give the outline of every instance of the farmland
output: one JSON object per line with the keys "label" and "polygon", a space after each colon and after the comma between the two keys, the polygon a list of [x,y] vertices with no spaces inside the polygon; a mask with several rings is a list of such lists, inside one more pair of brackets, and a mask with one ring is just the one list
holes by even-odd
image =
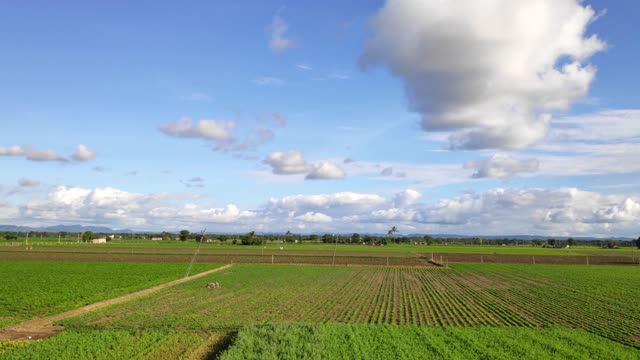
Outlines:
{"label": "farmland", "polygon": [[[516,265],[479,265],[459,264],[450,269],[402,268],[299,267],[285,266],[238,265],[219,273],[113,307],[89,313],[61,322],[65,327],[76,329],[168,329],[215,330],[234,329],[251,324],[300,322],[304,323],[409,324],[424,326],[489,326],[534,327],[558,326],[582,329],[631,347],[640,348],[640,343],[633,337],[640,332],[640,310],[637,306],[638,284],[640,280],[640,269],[623,267],[530,266]],[[223,288],[210,291],[203,289],[208,281],[219,281]]]}
{"label": "farmland", "polygon": [[[185,274],[186,264],[136,263],[61,262],[35,262],[1,261],[0,271],[3,275],[0,285],[1,298],[0,303],[0,327],[19,322],[37,316],[44,316],[58,313],[84,305],[128,293],[179,278]],[[196,264],[192,273],[215,267],[215,264]]]}
{"label": "farmland", "polygon": [[219,358],[223,360],[239,360],[251,358],[260,353],[260,359],[339,359],[343,358],[364,359],[497,359],[505,358],[536,359],[566,358],[583,359],[637,359],[637,352],[627,347],[585,332],[561,328],[523,328],[477,327],[472,328],[458,327],[422,327],[411,325],[400,326],[394,325],[360,325],[338,324],[286,325],[260,325],[243,328],[239,333],[232,347]]}
{"label": "farmland", "polygon": [[170,331],[110,330],[108,331],[67,331],[49,339],[31,344],[20,343],[13,349],[2,352],[2,347],[0,342],[0,356],[4,359],[106,359],[160,359],[181,358],[187,355],[198,356],[206,355],[208,348],[204,348],[205,354],[199,353],[201,345],[209,345],[219,340],[220,335],[191,332]]}
{"label": "farmland", "polygon": [[[37,342],[0,342],[0,357],[10,359],[29,358],[122,358],[155,359],[251,358],[260,353],[261,358],[354,358],[420,358],[603,358],[634,359],[640,352],[640,310],[636,304],[640,294],[640,265],[610,266],[519,264],[492,264],[490,254],[484,255],[484,263],[450,263],[449,269],[431,266],[413,252],[387,251],[356,252],[338,247],[335,264],[381,261],[373,266],[322,266],[285,264],[303,259],[331,265],[332,251],[304,247],[270,248],[203,247],[198,261],[217,259],[234,264],[229,268],[136,298],[57,321],[65,329],[60,334]],[[2,285],[3,326],[36,316],[45,316],[182,277],[193,249],[156,246],[157,248],[63,245],[29,251],[15,250],[0,252],[0,258],[20,255],[31,261],[6,260],[0,263],[3,274],[12,274]],[[145,255],[151,260],[178,258],[180,262],[125,262]],[[195,263],[193,273],[220,266],[214,263]],[[276,262],[260,264],[243,263],[237,259],[272,259]],[[205,284],[219,282],[220,288],[207,289]],[[96,257],[102,262],[81,262]],[[534,256],[527,253],[501,256]],[[584,259],[586,254],[565,257]],[[38,261],[38,257],[58,261]]]}
{"label": "farmland", "polygon": [[[198,258],[198,262],[285,264],[342,264],[365,265],[397,265],[420,266],[433,256],[448,262],[471,262],[537,264],[578,264],[587,265],[638,264],[640,260],[640,252],[633,248],[615,249],[603,249],[585,246],[568,249],[554,249],[520,245],[506,246],[462,245],[424,245],[396,244],[384,246],[310,244],[270,244],[259,246],[203,244]],[[92,244],[58,244],[50,242],[32,246],[32,250],[26,250],[24,246],[0,246],[0,260],[79,261],[172,262],[186,262],[191,258],[196,244],[192,242],[153,241],[142,240],[134,243]]]}

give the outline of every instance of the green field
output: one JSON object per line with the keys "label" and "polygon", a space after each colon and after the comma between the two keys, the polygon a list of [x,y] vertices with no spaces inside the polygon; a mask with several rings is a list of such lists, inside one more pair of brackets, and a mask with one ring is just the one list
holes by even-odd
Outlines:
{"label": "green field", "polygon": [[205,345],[212,345],[219,340],[220,335],[178,331],[172,331],[108,330],[106,331],[66,331],[54,337],[33,343],[21,342],[10,347],[8,341],[4,353],[1,340],[0,341],[0,359],[32,359],[37,360],[64,359],[102,359],[106,360],[115,359],[144,359],[153,360],[157,359],[198,358],[205,357],[209,350]]}
{"label": "green field", "polygon": [[[62,325],[75,329],[170,329],[212,330],[235,329],[252,324],[301,322],[312,323],[410,324],[425,326],[498,326],[521,327],[561,326],[582,329],[640,350],[640,343],[632,337],[640,332],[640,309],[637,305],[640,267],[611,267],[496,265],[458,264],[451,269],[287,266],[241,265],[125,303],[62,321]],[[205,283],[218,280],[222,287],[214,290],[204,288]]]}
{"label": "green field", "polygon": [[[392,244],[381,246],[374,246],[350,244],[337,244],[338,253],[365,253],[397,255],[403,254],[408,255],[431,252],[444,253],[454,253],[524,255],[562,255],[566,256],[605,255],[627,255],[640,254],[640,250],[635,247],[625,247],[617,249],[605,249],[594,246],[577,246],[567,249],[544,248],[526,243],[519,245],[510,245],[506,246],[488,245],[434,244],[430,245]],[[62,248],[66,251],[90,251],[105,252],[114,251],[125,252],[132,249],[144,249],[152,253],[156,250],[163,250],[174,249],[178,252],[188,252],[198,246],[194,240],[184,242],[175,240],[155,241],[138,239],[134,240],[115,240],[111,243],[103,244],[78,243],[73,239],[69,239],[58,244],[57,238],[36,238],[29,241],[36,249],[44,247],[53,251],[57,248]],[[202,244],[202,249],[217,252],[231,252],[252,254],[271,253],[279,254],[281,246],[286,251],[320,252],[333,253],[335,244],[313,243],[286,244],[276,243],[268,243],[264,245],[238,245],[213,243],[215,244]],[[0,251],[24,250],[24,239],[20,238],[19,245],[9,247],[7,243],[0,247]]]}
{"label": "green field", "polygon": [[[36,342],[0,342],[0,358],[157,359],[233,359],[322,358],[509,359],[513,358],[630,359],[640,358],[640,288],[640,266],[527,265],[454,263],[449,268],[386,266],[313,266],[238,264],[224,270],[140,297],[59,321],[66,329],[58,335]],[[32,317],[52,314],[175,279],[184,275],[186,263],[127,263],[3,261],[0,266],[8,281],[0,283],[3,296],[0,304],[4,325]],[[217,264],[196,264],[192,273],[211,268]],[[205,284],[219,282],[220,288],[208,289]]]}
{"label": "green field", "polygon": [[[107,299],[174,280],[183,276],[187,268],[187,264],[138,263],[61,262],[2,261],[0,265],[0,272],[3,276],[0,284],[0,327],[19,322],[36,316],[40,317],[58,313],[102,300]],[[195,264],[192,274],[216,267],[216,264]]]}
{"label": "green field", "polygon": [[233,344],[219,359],[224,360],[269,359],[436,359],[556,359],[638,359],[638,351],[586,332],[563,328],[526,328],[480,327],[471,328],[455,327],[421,327],[417,326],[325,324],[305,325],[286,325],[251,326],[241,329]]}

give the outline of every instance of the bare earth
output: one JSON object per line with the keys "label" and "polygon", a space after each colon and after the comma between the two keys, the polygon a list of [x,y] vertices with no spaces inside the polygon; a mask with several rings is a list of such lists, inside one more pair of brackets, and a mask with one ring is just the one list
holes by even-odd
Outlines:
{"label": "bare earth", "polygon": [[208,275],[209,274],[223,270],[233,266],[233,264],[229,264],[224,266],[170,282],[114,298],[102,301],[65,312],[47,317],[41,318],[37,318],[7,327],[0,330],[0,339],[15,340],[36,340],[52,336],[63,330],[62,326],[53,325],[53,323],[69,317],[81,314],[96,309],[122,302],[166,288]]}

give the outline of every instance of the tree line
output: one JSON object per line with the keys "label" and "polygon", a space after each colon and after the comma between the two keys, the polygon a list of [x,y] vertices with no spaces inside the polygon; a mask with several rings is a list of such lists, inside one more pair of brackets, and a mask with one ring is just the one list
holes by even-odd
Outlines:
{"label": "tree line", "polygon": [[[397,228],[392,227],[386,235],[378,235],[354,233],[350,234],[295,234],[290,231],[278,234],[258,234],[254,231],[242,234],[232,234],[212,233],[203,235],[185,229],[178,232],[143,233],[105,234],[88,231],[80,233],[29,231],[29,238],[34,239],[80,238],[83,242],[88,242],[95,238],[106,237],[113,235],[117,238],[128,239],[156,239],[169,240],[213,242],[224,244],[253,245],[262,245],[268,243],[313,243],[336,244],[357,244],[375,246],[379,246],[391,244],[440,245],[491,245],[495,246],[522,245],[557,248],[580,245],[593,246],[605,248],[631,247],[635,246],[640,249],[640,237],[635,240],[602,239],[594,240],[576,239],[572,237],[562,238],[521,239],[507,238],[459,237],[436,237],[429,235],[396,236]],[[25,232],[0,232],[0,241],[15,242],[23,241],[28,233]]]}

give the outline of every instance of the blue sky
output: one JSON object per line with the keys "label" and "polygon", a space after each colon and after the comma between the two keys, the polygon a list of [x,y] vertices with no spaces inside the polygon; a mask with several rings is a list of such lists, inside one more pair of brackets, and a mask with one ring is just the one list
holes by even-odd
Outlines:
{"label": "blue sky", "polygon": [[271,2],[108,2],[33,2],[0,4],[0,124],[0,223],[29,225],[90,224],[141,230],[209,227],[212,231],[381,232],[395,224],[404,233],[611,235],[636,236],[640,229],[640,113],[636,95],[640,76],[633,70],[640,46],[634,38],[636,4],[630,1],[610,3],[599,1],[480,1],[466,8],[453,2],[398,0],[390,1]]}

